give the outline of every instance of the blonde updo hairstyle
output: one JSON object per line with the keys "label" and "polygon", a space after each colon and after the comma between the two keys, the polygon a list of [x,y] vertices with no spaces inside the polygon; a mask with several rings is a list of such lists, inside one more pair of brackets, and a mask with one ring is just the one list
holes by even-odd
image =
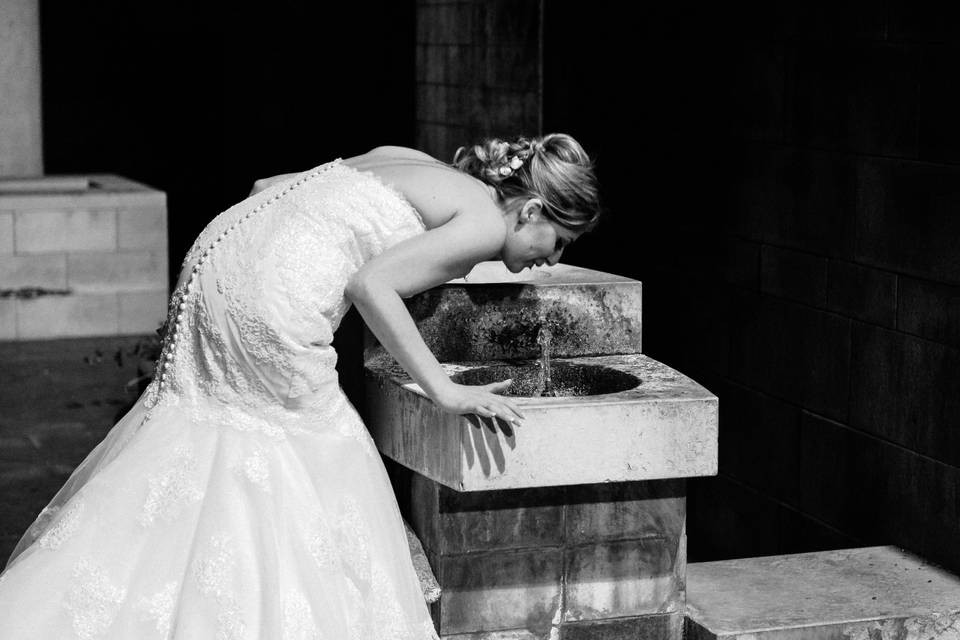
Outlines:
{"label": "blonde updo hairstyle", "polygon": [[557,224],[576,232],[592,230],[598,222],[601,210],[597,183],[592,162],[579,143],[567,134],[555,133],[536,138],[520,137],[510,142],[491,137],[471,147],[460,147],[454,155],[453,166],[495,188],[501,201],[508,202],[514,199],[539,198],[544,204],[544,214]]}

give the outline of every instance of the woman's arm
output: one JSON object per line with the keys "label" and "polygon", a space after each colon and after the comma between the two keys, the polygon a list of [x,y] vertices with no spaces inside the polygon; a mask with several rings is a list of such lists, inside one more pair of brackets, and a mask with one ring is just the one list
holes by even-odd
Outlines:
{"label": "woman's arm", "polygon": [[502,221],[498,213],[491,215],[456,215],[447,223],[396,245],[368,263],[352,276],[347,285],[346,294],[353,302],[376,337],[430,397],[444,410],[454,413],[474,413],[486,417],[497,417],[513,424],[524,417],[511,400],[492,392],[508,388],[510,381],[481,386],[459,385],[451,381],[423,340],[402,299],[466,274],[473,265],[494,255],[502,245],[504,233]]}

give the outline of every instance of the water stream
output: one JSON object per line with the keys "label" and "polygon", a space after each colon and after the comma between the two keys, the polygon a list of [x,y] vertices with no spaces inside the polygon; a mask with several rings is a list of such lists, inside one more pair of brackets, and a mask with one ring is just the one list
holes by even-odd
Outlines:
{"label": "water stream", "polygon": [[537,337],[537,342],[540,347],[541,353],[539,365],[539,381],[536,396],[551,395],[553,391],[551,363],[550,356],[552,335],[550,329],[546,326],[541,325]]}

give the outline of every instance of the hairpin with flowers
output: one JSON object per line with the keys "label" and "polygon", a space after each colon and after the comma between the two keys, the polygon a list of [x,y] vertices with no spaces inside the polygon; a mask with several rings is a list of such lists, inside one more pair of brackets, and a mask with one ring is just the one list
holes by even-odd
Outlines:
{"label": "hairpin with flowers", "polygon": [[510,177],[515,171],[520,169],[524,165],[524,160],[517,154],[512,157],[505,163],[498,168],[499,175],[503,177]]}

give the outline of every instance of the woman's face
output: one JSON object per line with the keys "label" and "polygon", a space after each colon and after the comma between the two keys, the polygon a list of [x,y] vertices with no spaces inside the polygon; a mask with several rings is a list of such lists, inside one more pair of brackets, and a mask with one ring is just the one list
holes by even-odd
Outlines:
{"label": "woman's face", "polygon": [[518,273],[524,269],[546,264],[552,266],[558,262],[566,246],[577,239],[583,232],[574,232],[548,219],[542,212],[542,205],[538,199],[531,199],[526,202],[515,219],[511,216],[507,217],[508,226],[506,240],[499,256],[510,272]]}

